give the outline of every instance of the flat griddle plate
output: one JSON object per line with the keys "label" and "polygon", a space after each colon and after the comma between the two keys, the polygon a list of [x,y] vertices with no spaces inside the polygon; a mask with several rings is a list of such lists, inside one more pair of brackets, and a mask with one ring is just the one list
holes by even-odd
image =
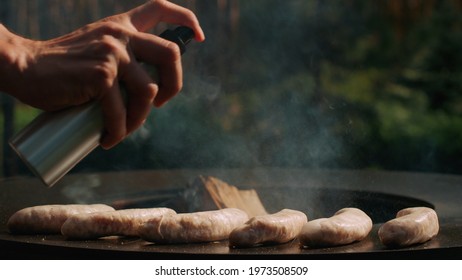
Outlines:
{"label": "flat griddle plate", "polygon": [[[462,223],[455,221],[440,221],[440,232],[435,238],[426,243],[401,249],[387,249],[381,244],[377,235],[378,229],[382,223],[394,217],[397,211],[403,208],[419,206],[433,207],[433,205],[425,201],[408,197],[375,192],[322,188],[309,188],[281,187],[257,190],[264,205],[268,205],[267,211],[274,212],[287,207],[306,212],[310,219],[330,216],[342,207],[357,207],[366,212],[374,222],[373,230],[366,239],[349,245],[319,249],[309,248],[301,248],[297,239],[287,244],[261,246],[241,249],[229,248],[227,241],[207,243],[164,245],[153,244],[136,238],[107,237],[96,240],[80,241],[66,240],[62,235],[10,235],[3,224],[0,230],[0,244],[3,258],[13,259],[60,258],[153,258],[159,256],[207,257],[212,255],[226,257],[234,256],[241,257],[287,255],[320,258],[347,258],[377,255],[382,258],[409,257],[438,257],[438,255],[448,258],[450,254],[462,257]],[[145,200],[142,205],[135,204],[130,207],[157,207]],[[171,205],[179,205],[177,200]],[[138,197],[133,200],[139,202]],[[131,198],[129,193],[126,198]]]}
{"label": "flat griddle plate", "polygon": [[84,241],[70,241],[59,235],[11,235],[6,232],[0,232],[0,244],[3,249],[1,254],[7,259],[52,259],[59,258],[69,259],[92,258],[134,258],[141,259],[163,257],[183,257],[187,258],[208,257],[244,257],[289,255],[294,256],[301,256],[309,258],[334,258],[338,259],[362,257],[399,258],[403,257],[412,258],[430,257],[435,258],[460,258],[462,250],[462,239],[460,233],[462,229],[462,225],[443,225],[439,233],[435,238],[428,242],[414,246],[401,249],[387,249],[379,241],[377,233],[380,224],[376,224],[368,237],[362,241],[343,246],[324,248],[320,249],[300,247],[298,240],[279,245],[272,245],[238,249],[229,248],[227,241],[207,243],[163,245],[157,245],[135,238],[123,238],[113,237]]}

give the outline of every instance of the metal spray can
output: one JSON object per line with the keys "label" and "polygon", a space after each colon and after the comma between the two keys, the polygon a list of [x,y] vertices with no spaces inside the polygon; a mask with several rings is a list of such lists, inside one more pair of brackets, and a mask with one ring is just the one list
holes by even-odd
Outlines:
{"label": "metal spray can", "polygon": [[[57,182],[73,168],[79,162],[98,146],[103,132],[103,121],[101,108],[99,102],[94,102],[65,109],[60,111],[52,112],[43,112],[9,141],[9,143],[12,148],[32,171],[37,176],[48,186],[52,186]],[[184,53],[186,45],[194,38],[194,32],[189,28],[181,26],[173,30],[166,30],[160,36],[166,39],[177,43],[182,53]]]}

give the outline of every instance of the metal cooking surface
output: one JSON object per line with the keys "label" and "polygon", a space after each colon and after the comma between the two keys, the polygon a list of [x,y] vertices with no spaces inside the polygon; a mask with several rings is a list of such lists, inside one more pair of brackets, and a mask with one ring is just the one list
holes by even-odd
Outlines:
{"label": "metal cooking surface", "polygon": [[[358,207],[370,215],[374,222],[374,228],[365,240],[350,245],[320,249],[300,248],[297,240],[287,244],[240,249],[229,248],[227,241],[210,243],[192,244],[158,245],[135,238],[118,238],[114,237],[85,241],[72,241],[58,235],[10,235],[6,230],[6,221],[11,214],[23,207],[42,204],[61,203],[74,203],[62,191],[66,187],[56,188],[46,191],[25,186],[19,180],[5,189],[11,191],[10,195],[22,197],[23,201],[18,199],[17,203],[11,203],[11,207],[0,206],[0,243],[1,253],[4,258],[44,258],[44,251],[49,258],[152,258],[178,255],[193,256],[213,256],[213,257],[265,255],[287,255],[320,258],[347,258],[357,256],[376,256],[388,258],[401,257],[446,257],[450,253],[462,257],[462,216],[447,215],[455,209],[446,210],[439,200],[428,201],[420,198],[426,195],[416,195],[418,198],[406,194],[386,193],[384,188],[370,189],[356,185],[360,190],[331,187],[321,184],[315,187],[296,184],[275,184],[259,188],[254,184],[245,184],[251,187],[256,188],[263,203],[269,212],[274,212],[284,208],[291,208],[305,212],[309,219],[329,216],[342,207]],[[387,249],[380,242],[377,235],[377,230],[382,223],[394,217],[397,211],[403,208],[416,206],[435,207],[440,219],[440,231],[437,237],[424,244],[401,249]],[[147,187],[133,188],[123,193],[113,193],[107,190],[117,189],[117,185],[110,185],[121,180],[116,176],[102,177],[100,189],[91,196],[87,202],[108,201],[120,197],[124,198],[130,207],[154,207],[158,200],[150,200],[148,194],[155,194],[158,189],[162,195],[171,190],[179,189],[180,185],[166,181],[149,178],[152,174],[145,173]],[[32,191],[25,198],[19,194],[29,187]],[[182,202],[174,200],[173,206],[181,208]],[[48,197],[39,196],[33,191],[48,194]],[[457,203],[449,199],[455,195],[448,195],[448,204]],[[136,173],[132,178],[135,183],[140,176]],[[158,188],[152,185],[156,182],[163,187]],[[439,198],[435,193],[427,196]],[[154,177],[159,178],[159,173],[154,173]],[[139,194],[147,200],[140,199]]]}
{"label": "metal cooking surface", "polygon": [[284,244],[272,246],[264,246],[240,249],[229,248],[227,241],[208,243],[163,245],[157,245],[135,238],[105,238],[97,240],[81,241],[69,241],[58,235],[15,236],[4,232],[0,233],[0,239],[4,242],[8,242],[12,249],[19,245],[32,247],[36,250],[44,250],[51,251],[56,250],[61,247],[66,249],[69,256],[74,257],[84,254],[87,249],[91,251],[87,253],[91,257],[96,249],[100,254],[112,257],[124,256],[135,253],[141,258],[146,258],[156,254],[206,255],[267,255],[296,254],[311,255],[314,257],[327,257],[327,255],[334,255],[341,258],[343,257],[337,254],[356,254],[386,256],[388,254],[422,254],[429,250],[434,253],[441,249],[450,248],[454,248],[455,243],[460,247],[462,240],[459,233],[461,232],[462,226],[443,226],[440,233],[432,240],[424,244],[401,249],[386,249],[380,242],[377,235],[377,230],[380,225],[375,225],[370,235],[364,240],[349,245],[319,249],[305,248],[300,247],[297,240]]}

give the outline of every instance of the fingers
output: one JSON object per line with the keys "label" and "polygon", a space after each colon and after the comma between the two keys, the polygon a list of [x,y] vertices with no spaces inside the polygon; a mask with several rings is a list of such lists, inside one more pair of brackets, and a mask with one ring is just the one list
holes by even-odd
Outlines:
{"label": "fingers", "polygon": [[129,134],[141,126],[147,118],[152,107],[152,104],[158,92],[158,86],[152,80],[143,68],[137,63],[130,63],[127,67],[124,75],[120,77],[121,80],[128,91],[127,108],[126,133]]}
{"label": "fingers", "polygon": [[176,44],[158,37],[146,34],[141,35],[132,36],[133,48],[140,60],[148,62],[156,66],[158,70],[158,84],[156,84],[148,74],[135,59],[133,54],[128,50],[130,57],[129,61],[119,60],[119,78],[126,90],[126,108],[121,95],[119,85],[115,82],[109,93],[104,95],[102,102],[104,120],[106,133],[101,144],[103,148],[108,149],[120,142],[123,138],[141,126],[145,121],[148,116],[153,104],[156,106],[161,106],[179,92],[182,87],[182,74],[181,57],[179,49]]}
{"label": "fingers", "polygon": [[158,107],[162,106],[166,102],[174,96],[181,90],[183,83],[183,79],[181,59],[181,54],[178,45],[172,42],[150,34],[144,33],[138,33],[132,37],[131,44],[133,51],[138,59],[156,67],[158,75],[158,80],[159,90],[155,99],[154,100],[154,105]]}
{"label": "fingers", "polygon": [[[144,123],[153,105],[161,106],[180,91],[182,87],[182,75],[181,54],[178,46],[174,43],[154,35],[140,32],[132,33],[126,30],[130,38],[128,46],[122,39],[111,49],[115,51],[113,64],[117,67],[117,79],[112,80],[113,84],[102,94],[102,104],[105,127],[105,134],[101,143],[103,148],[108,149],[112,147]],[[155,66],[158,71],[158,81],[154,82],[143,67],[139,63],[137,59]],[[126,90],[126,107],[121,93],[117,80],[122,82]]]}
{"label": "fingers", "polygon": [[[121,43],[126,44],[130,57],[127,61],[119,61],[118,69],[119,73],[118,78],[127,90],[126,103],[120,93],[119,85],[116,80],[101,100],[106,131],[101,142],[101,146],[106,149],[111,148],[144,123],[149,114],[152,104],[159,107],[164,104],[181,90],[183,77],[182,73],[181,54],[178,46],[174,43],[156,36],[143,32],[153,27],[160,22],[165,22],[189,27],[194,30],[196,41],[203,41],[205,37],[197,19],[193,12],[185,8],[164,0],[152,0],[126,13],[106,19],[110,22],[118,22],[127,28],[123,33],[128,34],[130,39]],[[139,64],[137,60],[145,62],[156,67],[158,71],[158,80],[154,81]]]}
{"label": "fingers", "polygon": [[129,17],[129,18],[132,25],[139,31],[145,31],[155,26],[160,22],[165,22],[189,27],[194,30],[196,40],[200,42],[205,41],[205,36],[197,18],[194,13],[190,10],[167,1],[163,0],[151,0],[145,4],[133,9],[125,14]]}
{"label": "fingers", "polygon": [[126,110],[122,95],[120,94],[120,90],[118,82],[114,82],[111,88],[109,88],[107,93],[102,96],[101,103],[103,116],[104,126],[105,130],[100,145],[105,149],[110,149],[124,139],[126,135]]}
{"label": "fingers", "polygon": [[[157,107],[161,107],[163,105],[177,94],[179,93],[183,86],[183,79],[182,66],[181,61],[179,59],[175,60],[168,61],[159,67],[158,74],[159,72],[159,90],[158,94],[155,99],[153,104]],[[175,51],[171,51],[173,56],[179,55],[179,51],[177,46],[175,44]]]}
{"label": "fingers", "polygon": [[[107,87],[106,92],[102,94],[101,102],[104,122],[105,126],[105,133],[101,142],[101,146],[106,149],[111,148],[120,142],[129,134],[143,124],[148,116],[152,106],[153,101],[159,89],[146,72],[136,60],[127,46],[126,53],[128,55],[123,55],[118,58],[118,79],[113,79],[111,85]],[[122,93],[122,88],[127,92]],[[122,81],[120,85],[118,81]]]}

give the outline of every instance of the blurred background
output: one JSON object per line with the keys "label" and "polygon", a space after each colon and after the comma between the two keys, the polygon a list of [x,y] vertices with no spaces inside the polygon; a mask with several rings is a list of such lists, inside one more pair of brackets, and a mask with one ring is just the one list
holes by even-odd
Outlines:
{"label": "blurred background", "polygon": [[[353,0],[331,1],[314,0],[258,1],[223,0],[173,1],[192,10],[199,18],[207,37],[204,43],[192,43],[183,58],[185,79],[183,92],[162,108],[154,109],[146,125],[109,152],[97,149],[79,164],[71,173],[142,169],[268,167],[394,170],[462,174],[462,0],[381,0],[371,1]],[[0,21],[12,31],[28,38],[44,40],[65,34],[95,20],[130,9],[145,2],[140,0],[0,0]],[[0,177],[31,174],[7,145],[7,139],[33,119],[40,112],[1,94],[0,124],[1,146]],[[157,34],[169,26],[161,24],[151,32]]]}

